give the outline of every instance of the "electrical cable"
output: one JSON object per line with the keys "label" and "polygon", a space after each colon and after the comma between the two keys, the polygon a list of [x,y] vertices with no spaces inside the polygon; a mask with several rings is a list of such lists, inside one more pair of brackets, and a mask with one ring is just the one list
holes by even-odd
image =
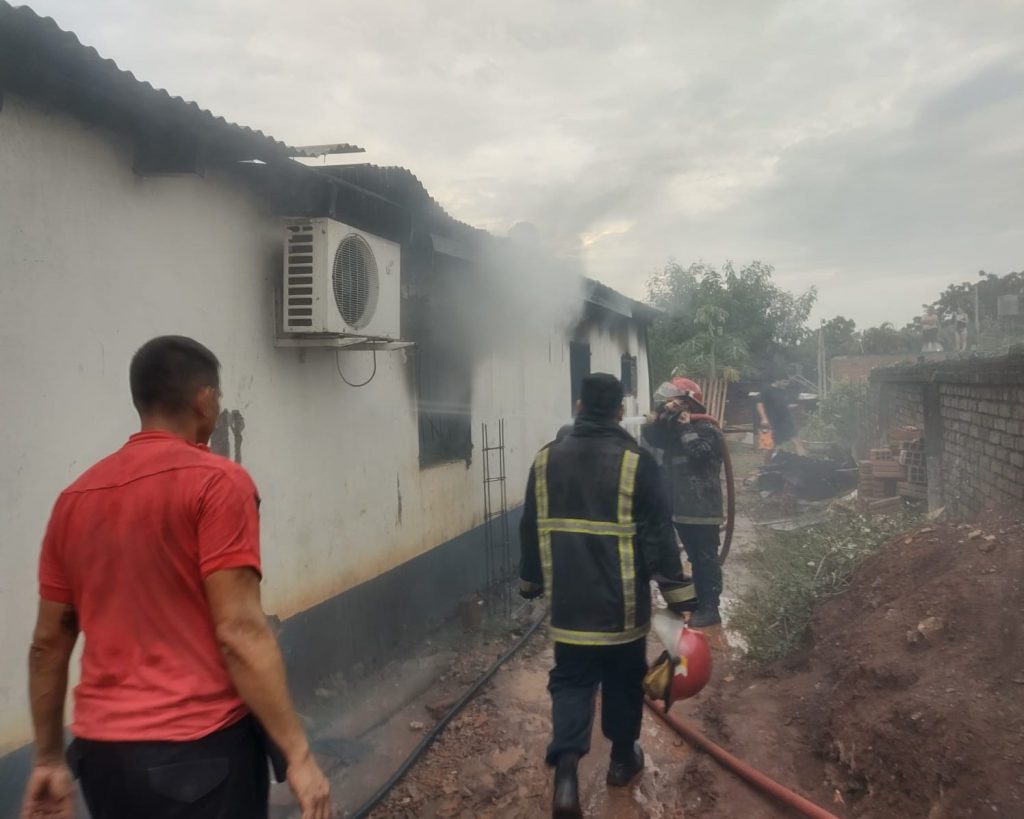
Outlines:
{"label": "electrical cable", "polygon": [[374,378],[377,372],[376,347],[372,349],[373,360],[373,368],[369,378],[362,382],[357,384],[351,382],[346,378],[342,372],[340,364],[340,355],[341,349],[336,350],[336,369],[343,382],[349,386],[355,388],[363,387],[369,384]]}
{"label": "electrical cable", "polygon": [[408,772],[421,756],[433,743],[452,719],[468,704],[501,667],[508,660],[524,646],[546,619],[546,612],[532,624],[527,630],[461,697],[428,732],[396,770],[372,796],[351,815],[351,819],[365,819],[376,806],[385,799],[388,794]]}

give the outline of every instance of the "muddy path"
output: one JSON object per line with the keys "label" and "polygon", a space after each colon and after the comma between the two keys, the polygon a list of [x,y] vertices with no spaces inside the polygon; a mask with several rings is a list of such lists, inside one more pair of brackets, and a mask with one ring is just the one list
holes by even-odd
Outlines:
{"label": "muddy path", "polygon": [[[542,761],[550,735],[550,701],[546,688],[548,671],[553,663],[553,648],[542,627],[453,721],[371,816],[382,817],[537,817],[549,814],[553,777]],[[315,750],[331,780],[339,816],[350,816],[388,778],[441,715],[467,690],[543,610],[541,604],[522,608],[516,621],[487,623],[480,632],[465,633],[455,624],[416,654],[397,662],[358,685],[323,691],[322,707],[307,716]],[[580,786],[585,815],[594,819],[678,818],[695,816],[764,817],[783,815],[700,753],[696,753],[648,712],[644,719],[641,741],[647,756],[647,768],[634,785],[625,789],[608,788],[604,781],[611,746],[601,734],[599,717],[595,719],[591,753],[580,762]],[[745,560],[754,543],[754,526],[745,513],[742,493],[735,537],[726,569],[723,608],[726,626],[706,631],[714,648],[715,670],[709,686],[699,698],[674,706],[673,714],[712,730],[723,722],[716,716],[716,690],[732,684],[736,640],[728,628],[728,611],[737,594],[755,581]],[[297,815],[285,786],[274,786],[272,819],[290,819]],[[740,448],[737,473],[741,479],[758,462],[756,455]],[[662,650],[650,642],[648,654],[653,659]]]}

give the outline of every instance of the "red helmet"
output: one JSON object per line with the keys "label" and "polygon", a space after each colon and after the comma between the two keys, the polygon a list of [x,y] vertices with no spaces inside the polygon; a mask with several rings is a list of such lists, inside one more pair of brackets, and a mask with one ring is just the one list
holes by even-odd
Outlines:
{"label": "red helmet", "polygon": [[680,376],[676,376],[671,379],[672,384],[685,393],[692,395],[699,403],[703,404],[703,395],[700,386],[695,382],[687,378]]}
{"label": "red helmet", "polygon": [[644,682],[645,691],[653,699],[663,701],[666,713],[673,702],[695,696],[704,688],[711,676],[712,660],[710,647],[705,636],[699,631],[686,627],[677,616],[659,612],[652,619],[652,625],[656,634],[666,649],[649,671]]}
{"label": "red helmet", "polygon": [[666,703],[666,709],[673,701],[691,698],[697,695],[705,686],[710,679],[712,667],[712,659],[709,645],[704,633],[690,628],[685,628],[681,632],[677,648],[678,661],[676,665],[670,688],[670,698]]}

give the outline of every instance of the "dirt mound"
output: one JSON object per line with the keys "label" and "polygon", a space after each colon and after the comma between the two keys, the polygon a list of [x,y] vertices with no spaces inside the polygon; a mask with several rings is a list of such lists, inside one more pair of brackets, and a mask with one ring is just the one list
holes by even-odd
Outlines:
{"label": "dirt mound", "polygon": [[838,814],[857,817],[927,819],[1024,815],[1024,522],[991,516],[982,523],[966,526],[932,524],[901,536],[860,567],[847,591],[820,606],[812,624],[813,644],[801,655],[761,675],[741,674],[735,685],[721,687],[707,706],[719,721],[705,719],[705,727],[755,764],[810,795]]}
{"label": "dirt mound", "polygon": [[979,526],[928,526],[898,539],[860,569],[847,592],[820,607],[813,624],[813,666],[822,677],[803,714],[813,746],[833,763],[829,776],[857,815],[923,817],[1024,816],[1024,646],[1021,641],[1024,612],[1024,523],[994,518]]}

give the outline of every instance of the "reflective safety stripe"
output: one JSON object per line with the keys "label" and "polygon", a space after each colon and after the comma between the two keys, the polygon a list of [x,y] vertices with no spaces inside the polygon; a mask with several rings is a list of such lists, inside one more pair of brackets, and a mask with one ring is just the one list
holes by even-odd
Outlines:
{"label": "reflective safety stripe", "polygon": [[[549,518],[549,499],[547,475],[549,449],[545,448],[538,454],[534,464],[535,490],[538,522]],[[539,548],[545,589],[549,600],[553,599],[554,592],[553,581],[551,539],[550,531],[539,527]]]}
{"label": "reflective safety stripe", "polygon": [[708,525],[720,525],[725,523],[725,518],[719,516],[705,517],[683,516],[673,516],[673,522],[683,524]]}
{"label": "reflective safety stripe", "polygon": [[538,453],[534,463],[535,491],[538,519],[545,519],[549,517],[549,502],[547,476],[547,469],[549,452],[546,447]]}
{"label": "reflective safety stripe", "polygon": [[688,602],[696,598],[696,593],[694,584],[690,583],[684,586],[666,591],[664,588],[661,588],[662,595],[667,604]]}
{"label": "reflective safety stripe", "polygon": [[567,532],[616,537],[633,536],[636,531],[635,524],[623,524],[612,522],[577,519],[551,518],[538,518],[538,529],[543,532]]}
{"label": "reflective safety stripe", "polygon": [[627,450],[623,454],[620,470],[620,475],[618,497],[618,522],[625,523],[633,523],[633,501],[635,486],[636,473],[639,461],[639,454]]}
{"label": "reflective safety stripe", "polygon": [[628,643],[644,638],[648,632],[649,624],[633,628],[620,632],[594,632],[578,631],[554,627],[549,625],[548,630],[550,637],[557,642],[578,645],[615,645]]}
{"label": "reflective safety stripe", "polygon": [[639,461],[639,454],[628,450],[623,455],[620,471],[618,516],[620,525],[633,527],[633,532],[620,534],[619,543],[620,572],[623,591],[624,615],[624,625],[627,630],[636,626],[637,613],[636,595],[635,553],[634,544],[635,526],[633,518],[633,505],[635,490],[636,474]]}

